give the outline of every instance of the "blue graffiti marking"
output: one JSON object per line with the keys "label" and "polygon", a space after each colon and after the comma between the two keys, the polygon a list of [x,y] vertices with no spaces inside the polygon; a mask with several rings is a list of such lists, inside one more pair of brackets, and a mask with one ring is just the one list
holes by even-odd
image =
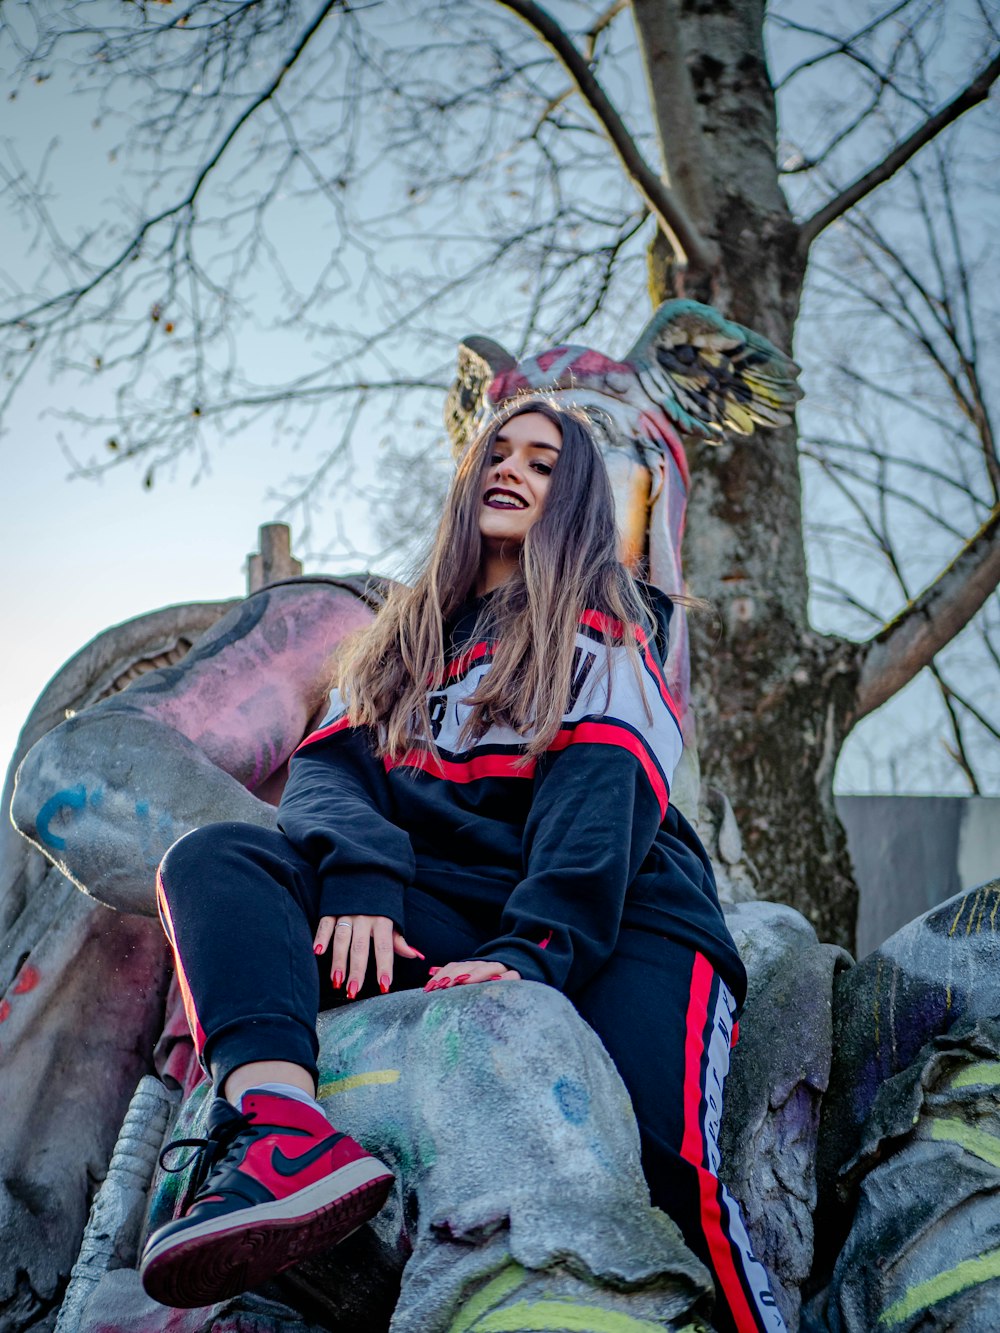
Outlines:
{"label": "blue graffiti marking", "polygon": [[578,1125],[582,1124],[588,1119],[590,1098],[586,1087],[576,1080],[568,1077],[562,1077],[554,1084],[553,1091],[559,1108],[564,1116],[571,1124]]}
{"label": "blue graffiti marking", "polygon": [[52,820],[64,809],[80,810],[86,805],[87,793],[82,783],[73,788],[61,790],[48,799],[40,809],[36,817],[36,828],[39,838],[47,845],[58,850],[65,848],[65,839],[51,831],[50,826]]}
{"label": "blue graffiti marking", "polygon": [[103,802],[104,796],[104,792],[102,788],[97,788],[89,795],[89,803],[92,809],[98,809]]}
{"label": "blue graffiti marking", "polygon": [[135,804],[135,812],[138,817],[142,819],[148,818],[150,810],[149,803],[148,801],[137,801]]}

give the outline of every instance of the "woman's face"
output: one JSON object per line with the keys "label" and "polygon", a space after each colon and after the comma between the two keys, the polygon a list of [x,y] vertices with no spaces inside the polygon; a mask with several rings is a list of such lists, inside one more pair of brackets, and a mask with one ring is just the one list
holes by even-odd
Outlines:
{"label": "woman's face", "polygon": [[486,554],[497,555],[506,548],[516,565],[517,551],[529,529],[543,511],[551,474],[562,446],[562,435],[559,426],[538,412],[526,412],[508,419],[497,436],[483,477],[479,523]]}

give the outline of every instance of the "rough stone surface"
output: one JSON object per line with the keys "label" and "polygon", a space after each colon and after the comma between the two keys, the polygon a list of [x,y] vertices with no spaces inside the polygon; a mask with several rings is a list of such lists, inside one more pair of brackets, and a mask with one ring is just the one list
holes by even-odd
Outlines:
{"label": "rough stone surface", "polygon": [[[638,1134],[625,1089],[598,1039],[559,993],[528,982],[479,986],[434,994],[403,992],[320,1015],[320,1097],[331,1121],[384,1158],[398,1178],[389,1205],[362,1233],[285,1279],[286,1287],[314,1301],[340,1333],[438,1333],[458,1327],[474,1333],[483,1319],[511,1310],[511,1328],[529,1327],[541,1300],[573,1309],[574,1327],[601,1326],[598,1312],[618,1312],[664,1329],[705,1328],[698,1313],[707,1310],[708,1274],[686,1249],[671,1219],[651,1207],[639,1160]],[[150,1229],[171,1215],[180,1187],[179,1177],[161,1175],[154,1185]],[[190,1100],[171,1134],[186,1137],[204,1121],[208,1100],[204,1085]]]}
{"label": "rough stone surface", "polygon": [[78,1333],[182,1333],[329,1333],[328,1326],[316,1324],[279,1301],[257,1293],[245,1293],[234,1300],[192,1310],[169,1310],[153,1301],[143,1291],[138,1273],[133,1270],[118,1269],[105,1274],[89,1300],[78,1328]]}
{"label": "rough stone surface", "polygon": [[913,1333],[935,1329],[977,1333],[994,1333],[1000,1308],[1000,1206],[1000,1022],[986,1019],[958,1024],[926,1045],[907,1069],[882,1083],[862,1132],[861,1148],[840,1174],[843,1185],[859,1191],[850,1234],[837,1259],[828,1289],[811,1303],[804,1326],[813,1333],[868,1333],[872,1330]]}
{"label": "rough stone surface", "polygon": [[78,1333],[83,1313],[97,1284],[108,1270],[136,1267],[138,1238],[146,1210],[148,1193],[166,1127],[175,1105],[160,1080],[144,1075],[132,1099],[113,1152],[106,1177],[94,1201],[68,1287],[59,1312],[55,1333]]}
{"label": "rough stone surface", "polygon": [[0,808],[0,1125],[0,1332],[51,1326],[76,1254],[93,1193],[103,1178],[126,1106],[138,1078],[149,1066],[149,1051],[161,1023],[167,976],[166,950],[158,923],[117,914],[84,897],[42,854],[16,833],[9,819],[16,767],[28,749],[72,710],[93,705],[150,670],[166,670],[229,605],[216,603],[164,609],[107,631],[76,654],[46,687],[25,724],[9,769]]}
{"label": "rough stone surface", "polygon": [[834,1055],[829,1092],[824,1104],[817,1166],[818,1188],[816,1283],[826,1283],[846,1237],[857,1200],[857,1173],[848,1168],[861,1150],[881,1087],[921,1060],[922,1047],[963,1020],[967,1023],[1000,1015],[1000,879],[957,896],[912,921],[850,972],[838,977],[835,992]]}

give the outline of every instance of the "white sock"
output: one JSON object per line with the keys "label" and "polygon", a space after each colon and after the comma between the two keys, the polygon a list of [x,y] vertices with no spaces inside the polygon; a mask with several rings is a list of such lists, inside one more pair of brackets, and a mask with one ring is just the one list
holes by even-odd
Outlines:
{"label": "white sock", "polygon": [[315,1098],[302,1090],[289,1084],[281,1082],[265,1082],[244,1090],[240,1097],[239,1111],[243,1110],[243,1099],[248,1093],[261,1092],[276,1093],[296,1100],[306,1105],[322,1110]]}

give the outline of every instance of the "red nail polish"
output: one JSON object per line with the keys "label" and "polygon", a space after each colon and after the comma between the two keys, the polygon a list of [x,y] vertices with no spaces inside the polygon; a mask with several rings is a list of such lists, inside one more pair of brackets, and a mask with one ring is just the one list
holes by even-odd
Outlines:
{"label": "red nail polish", "polygon": [[384,994],[388,993],[391,984],[390,977],[386,974],[382,974],[379,978],[379,985],[381,993]]}
{"label": "red nail polish", "polygon": [[469,981],[471,977],[471,974],[460,974],[454,978],[454,985],[463,984]]}
{"label": "red nail polish", "polygon": [[428,970],[430,976],[433,977],[441,970],[439,966],[431,966]]}
{"label": "red nail polish", "polygon": [[437,982],[437,986],[442,988],[446,988],[450,986],[452,982],[451,978],[446,977]]}
{"label": "red nail polish", "polygon": [[495,974],[487,979],[491,981],[498,980],[502,979],[502,974]]}
{"label": "red nail polish", "polygon": [[340,989],[343,982],[343,975],[342,971],[338,970],[333,973],[332,981],[334,989]]}
{"label": "red nail polish", "polygon": [[425,956],[420,951],[414,950],[415,956],[422,961],[426,961]]}
{"label": "red nail polish", "polygon": [[348,983],[347,990],[347,998],[352,1001],[356,996],[360,987],[357,982],[352,980]]}
{"label": "red nail polish", "polygon": [[322,945],[317,942],[314,946],[314,952],[317,956],[322,954],[324,950]]}

